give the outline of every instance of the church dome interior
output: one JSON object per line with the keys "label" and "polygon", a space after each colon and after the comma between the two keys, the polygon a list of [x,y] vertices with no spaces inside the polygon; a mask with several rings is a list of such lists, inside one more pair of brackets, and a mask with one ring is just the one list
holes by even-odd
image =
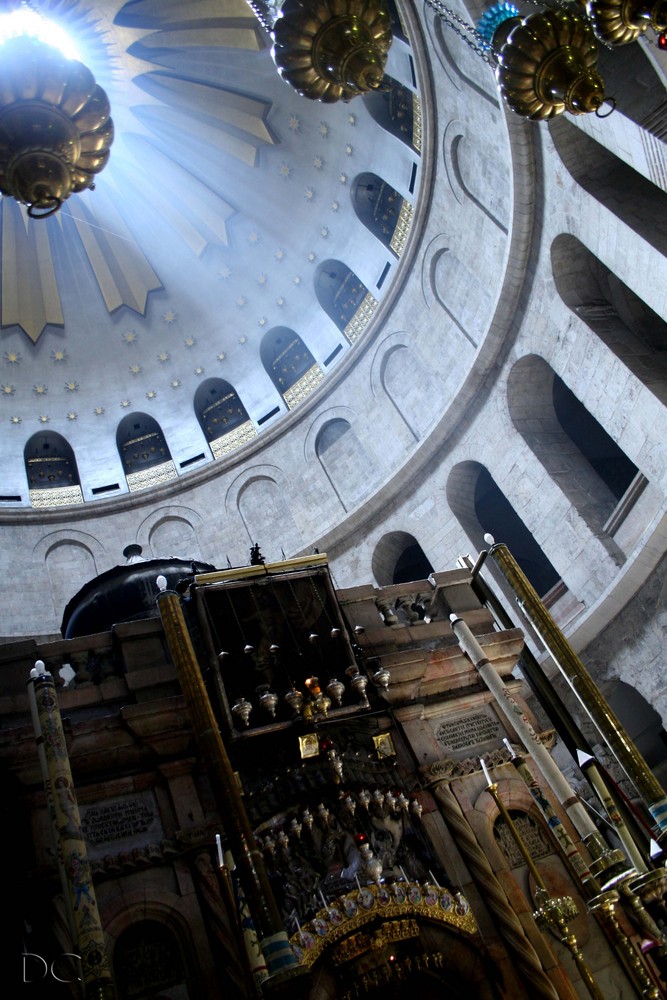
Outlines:
{"label": "church dome interior", "polygon": [[[36,843],[26,865],[35,920],[49,867],[44,802],[25,692],[28,673],[42,712],[61,699],[74,772],[56,797],[62,828],[77,828],[65,788],[79,786],[106,931],[113,944],[121,1000],[196,1000],[233,981],[233,997],[253,996],[230,936],[229,909],[210,836],[221,815],[233,848],[256,836],[289,923],[293,954],[323,978],[309,998],[379,996],[384,987],[363,958],[328,912],[360,871],[391,870],[391,884],[438,885],[438,921],[425,897],[391,896],[405,936],[387,961],[385,996],[438,995],[441,957],[451,948],[451,994],[510,999],[588,996],[583,977],[568,985],[566,954],[543,968],[516,928],[516,887],[539,886],[511,839],[513,816],[539,859],[555,857],[536,804],[514,773],[522,731],[504,718],[458,630],[470,627],[519,713],[538,731],[535,760],[548,776],[545,745],[580,795],[581,776],[567,757],[574,731],[622,785],[594,725],[603,701],[645,755],[659,841],[663,832],[656,789],[667,781],[667,557],[667,52],[663,12],[601,0],[521,5],[399,0],[16,0],[1,15],[34,14],[51,47],[61,29],[75,55],[41,54],[0,22],[0,370],[3,684],[0,758]],[[291,896],[279,852],[296,830],[313,838],[311,897]],[[598,860],[627,845],[623,833],[605,845],[554,791],[550,801]],[[549,641],[556,634],[601,695],[591,716]],[[362,913],[390,902],[371,877],[339,924],[376,933]],[[621,998],[667,995],[662,965],[627,973]],[[506,547],[551,623],[547,637],[501,566]],[[550,893],[567,895],[571,870],[562,858],[547,867]],[[542,675],[576,720],[554,729]],[[486,755],[511,806],[508,820],[483,782]],[[507,952],[495,972],[475,943],[497,933]],[[130,972],[138,947],[157,955],[148,984]],[[134,936],[142,870],[157,888]],[[613,984],[614,962],[596,929],[598,972]],[[201,929],[188,929],[200,905],[219,940],[211,952]],[[409,965],[412,933],[430,942],[419,967]],[[108,833],[127,800],[132,835]],[[225,746],[202,750],[198,731],[218,731]],[[219,942],[233,970],[215,979]],[[216,718],[198,716],[195,686]],[[269,906],[263,930],[272,941],[277,921]],[[277,677],[293,700],[275,705]],[[34,115],[26,140],[18,124],[23,112]],[[172,933],[182,949],[169,965]],[[254,827],[235,830],[237,811]]]}

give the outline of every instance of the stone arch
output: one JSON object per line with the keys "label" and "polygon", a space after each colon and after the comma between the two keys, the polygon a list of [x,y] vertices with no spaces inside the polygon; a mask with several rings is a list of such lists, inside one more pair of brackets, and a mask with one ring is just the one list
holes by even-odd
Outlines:
{"label": "stone arch", "polygon": [[[160,888],[154,888],[149,894],[144,891],[127,891],[117,896],[111,904],[101,906],[101,915],[110,946],[109,955],[112,966],[116,965],[118,943],[131,928],[144,921],[154,922],[169,931],[177,943],[192,989],[184,996],[184,1000],[196,1000],[198,984],[198,969],[208,958],[201,949],[201,943],[194,938],[188,912],[182,897]],[[122,993],[118,1000],[126,1000]]]}
{"label": "stone arch", "polygon": [[419,440],[430,423],[431,415],[426,401],[433,390],[432,380],[418,346],[403,334],[392,334],[382,342],[375,354],[371,370],[371,387],[375,397],[386,395],[415,440]]}
{"label": "stone arch", "polygon": [[[642,128],[664,140],[666,121],[665,116],[664,85],[653,59],[649,56],[650,50],[641,43],[613,47],[610,51],[604,46],[599,46],[598,61],[600,72],[605,82],[606,91],[616,99],[618,112],[633,121]],[[650,28],[647,37],[653,34]]]}
{"label": "stone arch", "polygon": [[[105,549],[97,538],[86,533],[68,529],[63,529],[44,536],[33,548],[33,559],[39,567],[38,573],[42,576],[45,567],[49,580],[55,627],[59,630],[64,610],[73,595],[104,569]],[[44,594],[44,601],[48,599]]]}
{"label": "stone arch", "polygon": [[446,313],[455,327],[474,348],[478,347],[475,331],[480,328],[480,317],[488,317],[491,312],[491,302],[490,293],[473,273],[457,256],[455,250],[446,234],[440,234],[431,241],[424,255],[422,267],[422,286],[425,298],[431,307],[434,302]]}
{"label": "stone arch", "polygon": [[368,492],[374,478],[374,462],[348,419],[338,416],[324,421],[318,429],[314,442],[315,454],[332,488],[346,511],[355,507]]}
{"label": "stone arch", "polygon": [[275,387],[281,394],[289,409],[294,408],[308,392],[312,390],[323,378],[323,373],[309,349],[299,335],[292,329],[285,327],[275,327],[268,331],[262,339],[260,346],[260,357],[263,365]]}
{"label": "stone arch", "polygon": [[581,319],[606,346],[663,404],[667,404],[667,321],[659,316],[574,236],[562,233],[554,239],[551,248],[552,271],[557,290],[563,302],[574,315]]}
{"label": "stone arch", "polygon": [[371,565],[372,573],[377,585],[383,587],[401,583],[427,579],[433,568],[417,539],[409,533],[402,531],[394,531],[383,535],[374,548]]}
{"label": "stone arch", "polygon": [[652,705],[636,687],[618,679],[607,695],[607,702],[618,718],[630,738],[635,744],[651,769],[660,772],[663,779],[667,773],[667,733],[664,729],[661,716]]}
{"label": "stone arch", "polygon": [[[597,141],[561,115],[550,124],[550,134],[563,164],[575,182],[608,211],[630,229],[639,235],[647,244],[663,255],[667,254],[667,224],[663,221],[667,216],[667,195],[632,167],[621,160]],[[658,211],[657,204],[661,200],[663,204],[663,212]]]}
{"label": "stone arch", "polygon": [[447,498],[450,508],[478,552],[485,548],[484,535],[489,532],[497,542],[503,542],[507,544],[524,572],[539,595],[544,596],[559,583],[559,575],[526,526],[484,466],[474,461],[465,461],[454,466],[449,475],[447,483]]}
{"label": "stone arch", "polygon": [[117,446],[130,493],[176,478],[177,474],[165,437],[159,424],[153,417],[145,413],[135,412],[123,418],[118,425],[116,437]]}
{"label": "stone arch", "polygon": [[394,238],[402,213],[403,199],[399,192],[372,171],[358,174],[351,185],[350,194],[355,213],[364,226],[387,248],[398,257],[398,252]]}
{"label": "stone arch", "polygon": [[211,378],[204,381],[197,389],[193,403],[195,414],[213,454],[214,458],[220,458],[255,436],[256,431],[247,411],[234,387],[228,381],[218,378]]}
{"label": "stone arch", "polygon": [[151,512],[140,525],[136,535],[136,540],[144,553],[149,553],[145,558],[167,558],[173,556],[179,558],[201,560],[202,556],[199,534],[204,525],[202,516],[194,509],[176,505],[165,507],[161,507]]}
{"label": "stone arch", "polygon": [[[514,425],[532,451],[592,531],[602,536],[606,523],[637,474],[636,467],[542,357],[529,355],[516,361],[510,372],[507,385],[508,408]],[[620,550],[613,552],[617,558],[622,559]]]}
{"label": "stone arch", "polygon": [[73,449],[69,443],[62,435],[50,430],[44,430],[33,434],[26,443],[24,450],[24,459],[31,505],[37,507],[63,506],[68,504],[83,503],[79,474]]}
{"label": "stone arch", "polygon": [[[267,561],[276,561],[289,556],[303,546],[303,540],[289,504],[290,485],[282,470],[275,466],[263,465],[247,468],[230,485],[225,498],[226,513],[238,515],[243,523],[249,546],[258,543]],[[265,538],[271,539],[274,549],[266,548]]]}
{"label": "stone arch", "polygon": [[443,156],[451,188],[460,203],[468,201],[474,205],[496,226],[507,235],[510,210],[510,180],[507,170],[503,171],[499,160],[491,160],[480,145],[476,133],[470,135],[462,122],[454,119],[446,126],[443,138]]}

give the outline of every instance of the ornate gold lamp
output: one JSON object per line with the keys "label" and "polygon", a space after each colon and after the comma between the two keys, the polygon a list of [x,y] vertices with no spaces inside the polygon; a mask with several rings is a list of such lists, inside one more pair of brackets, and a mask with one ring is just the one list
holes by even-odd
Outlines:
{"label": "ornate gold lamp", "polygon": [[106,166],[114,134],[107,95],[84,64],[66,57],[57,49],[32,36],[19,36],[0,43],[0,192],[28,206],[28,215],[34,218],[46,217],[56,212],[71,194],[94,188],[94,177]]}
{"label": "ornate gold lamp", "polygon": [[637,40],[649,27],[661,34],[660,48],[665,48],[664,34],[667,28],[667,3],[663,0],[591,0],[586,3],[586,11],[597,37],[606,44],[614,46],[624,45]]}
{"label": "ornate gold lamp", "polygon": [[271,34],[274,42],[272,54],[280,75],[303,97],[328,103],[350,100],[354,97],[381,88],[386,58],[392,39],[390,15],[379,0],[285,0],[277,5],[265,0],[251,0],[250,5],[259,19]]}
{"label": "ornate gold lamp", "polygon": [[439,0],[426,0],[427,4],[479,55],[495,69],[498,90],[509,108],[518,115],[533,120],[547,120],[564,112],[579,115],[599,111],[605,101],[604,83],[597,70],[597,42],[594,30],[583,11],[552,7],[522,17],[514,4],[500,0],[487,9],[475,26],[466,23]]}

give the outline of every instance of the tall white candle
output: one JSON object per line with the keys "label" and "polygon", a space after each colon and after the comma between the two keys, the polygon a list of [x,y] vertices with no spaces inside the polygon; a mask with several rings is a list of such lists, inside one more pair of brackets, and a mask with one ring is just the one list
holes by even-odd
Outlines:
{"label": "tall white candle", "polygon": [[493,783],[485,762],[483,758],[480,758],[480,761],[483,772],[488,785],[494,784]]}
{"label": "tall white candle", "polygon": [[433,884],[437,889],[441,889],[435,877],[432,872],[433,871],[429,871],[429,874]]}
{"label": "tall white candle", "polygon": [[224,866],[224,861],[220,834],[216,834],[215,838],[217,850],[218,863],[218,867],[221,868]]}

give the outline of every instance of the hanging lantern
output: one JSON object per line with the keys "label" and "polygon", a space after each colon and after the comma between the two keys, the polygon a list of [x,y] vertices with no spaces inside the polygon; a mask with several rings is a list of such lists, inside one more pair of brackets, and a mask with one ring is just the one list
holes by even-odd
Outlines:
{"label": "hanging lantern", "polygon": [[79,61],[65,58],[58,50],[34,37],[22,36],[8,39],[0,48],[0,191],[28,207],[28,214],[34,218],[46,217],[56,212],[71,194],[94,188],[94,176],[106,166],[114,134],[107,94],[96,83],[91,71]]}
{"label": "hanging lantern", "polygon": [[232,713],[243,722],[245,726],[249,726],[249,720],[252,709],[252,704],[248,700],[242,697],[236,701],[232,707]]}
{"label": "hanging lantern", "polygon": [[272,54],[281,76],[302,96],[327,103],[350,100],[354,97],[380,88],[383,80],[386,57],[392,41],[390,16],[379,0],[317,0],[313,2],[301,0],[284,0],[278,17],[272,25],[274,43]]}
{"label": "hanging lantern", "polygon": [[587,0],[586,10],[596,36],[607,45],[618,46],[634,42],[650,27],[657,32],[664,32],[667,28],[667,5],[664,0],[597,0]]}
{"label": "hanging lantern", "polygon": [[360,673],[359,669],[356,665],[352,665],[345,670],[350,679],[350,683],[352,688],[359,697],[359,703],[360,707],[368,708],[370,705],[366,694],[366,690],[368,683],[368,678],[364,675]]}
{"label": "hanging lantern", "polygon": [[345,684],[337,678],[333,677],[328,683],[326,687],[326,691],[335,706],[340,707],[342,703],[342,699],[345,689]]}
{"label": "hanging lantern", "polygon": [[598,111],[605,99],[604,84],[597,70],[597,43],[592,26],[581,15],[561,9],[546,9],[529,15],[517,23],[513,17],[505,20],[498,26],[491,43],[498,60],[496,75],[499,92],[512,111],[531,120],[548,120],[565,111],[577,115]]}
{"label": "hanging lantern", "polygon": [[279,700],[277,695],[271,691],[269,685],[261,685],[256,689],[259,697],[259,705],[273,717],[276,715],[276,708]]}

